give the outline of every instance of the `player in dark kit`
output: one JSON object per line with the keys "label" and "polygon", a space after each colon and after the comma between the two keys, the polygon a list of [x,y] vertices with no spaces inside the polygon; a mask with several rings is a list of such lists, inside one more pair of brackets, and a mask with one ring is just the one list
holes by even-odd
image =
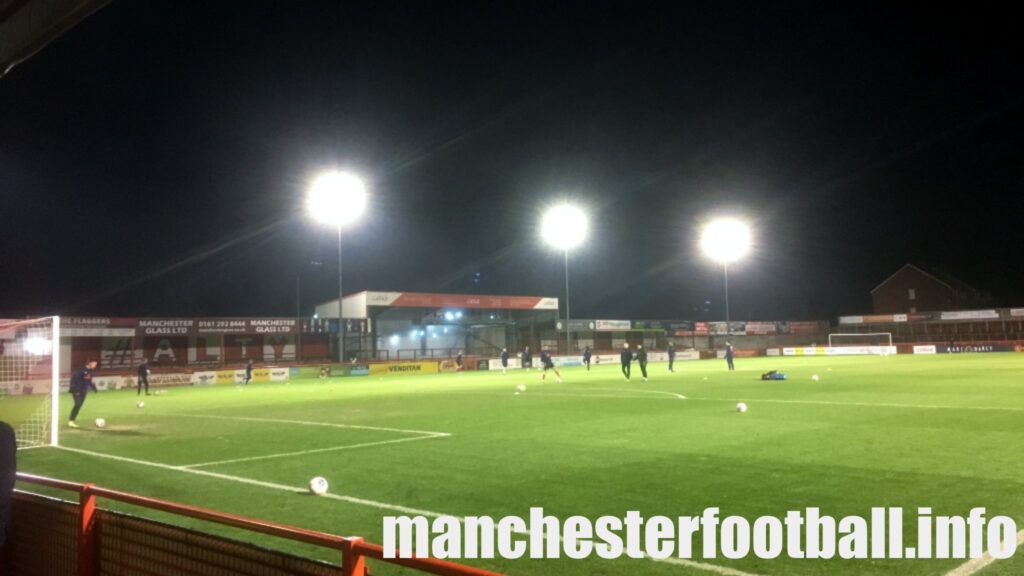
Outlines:
{"label": "player in dark kit", "polygon": [[245,370],[245,384],[248,385],[252,379],[253,365],[253,359],[248,359]]}
{"label": "player in dark kit", "polygon": [[673,365],[674,367],[675,356],[676,352],[673,343],[669,342],[667,350],[668,360],[668,369],[670,372],[674,372]]}
{"label": "player in dark kit", "polygon": [[521,356],[522,368],[527,369],[532,368],[532,356],[530,352],[529,346],[526,346]]}
{"label": "player in dark kit", "polygon": [[591,361],[592,353],[590,347],[586,345],[583,355],[583,363],[586,367],[588,372],[590,370]]}
{"label": "player in dark kit", "polygon": [[97,365],[97,361],[91,359],[86,362],[85,366],[73,375],[70,384],[70,389],[74,402],[68,425],[72,428],[79,428],[75,421],[90,389],[94,392],[99,392],[93,382],[93,372]]}
{"label": "player in dark kit", "polygon": [[631,363],[633,359],[633,355],[629,348],[629,344],[624,342],[623,349],[620,356],[622,371],[627,380],[630,380],[631,370]]}
{"label": "player in dark kit", "polygon": [[556,376],[556,382],[561,383],[560,373],[554,365],[552,360],[549,354],[546,350],[542,350],[540,356],[543,367],[542,381],[546,379],[547,370],[553,370]]}
{"label": "player in dark kit", "polygon": [[149,384],[148,379],[150,371],[147,359],[143,358],[138,368],[137,395],[141,395],[144,387],[146,396],[150,395],[148,388]]}
{"label": "player in dark kit", "polygon": [[725,351],[725,358],[727,361],[728,371],[734,371],[734,353],[733,346],[727,341]]}
{"label": "player in dark kit", "polygon": [[506,348],[503,348],[501,354],[501,362],[503,374],[506,374],[508,365],[509,355]]}
{"label": "player in dark kit", "polygon": [[463,369],[463,354],[461,350],[457,353],[456,360],[456,370],[458,371],[462,371]]}
{"label": "player in dark kit", "polygon": [[647,353],[642,344],[637,347],[636,358],[641,370],[643,383],[647,381]]}

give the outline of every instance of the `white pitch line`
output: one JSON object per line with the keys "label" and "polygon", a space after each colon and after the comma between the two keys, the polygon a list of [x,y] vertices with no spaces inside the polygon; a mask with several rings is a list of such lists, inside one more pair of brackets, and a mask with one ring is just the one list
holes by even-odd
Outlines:
{"label": "white pitch line", "polygon": [[[982,570],[992,563],[996,561],[987,551],[983,556],[969,560],[963,564],[946,573],[945,576],[970,576]],[[1018,547],[1024,546],[1024,530],[1017,532],[1016,545]]]}
{"label": "white pitch line", "polygon": [[686,399],[687,397],[681,394],[670,392],[656,390],[640,389],[629,389],[607,388],[596,388],[599,390],[603,389],[608,390],[624,392],[641,393],[654,394],[658,394],[673,397],[679,399]]}
{"label": "white pitch line", "polygon": [[256,461],[305,455],[354,449],[367,447],[401,443],[406,442],[450,437],[452,434],[442,433],[420,436],[414,437],[362,443],[356,444],[306,450],[248,457],[198,463],[180,466],[187,469],[235,463]]}
{"label": "white pitch line", "polygon": [[841,406],[890,408],[911,409],[933,409],[956,410],[998,411],[1022,412],[1024,408],[1014,407],[990,407],[935,405],[922,405],[886,403],[841,402],[835,401],[776,399],[754,398],[723,398],[690,397],[686,399],[698,401],[733,402],[758,402],[788,404],[795,404]]}
{"label": "white pitch line", "polygon": [[356,429],[414,434],[439,436],[450,434],[443,432],[394,428],[360,425],[281,419],[249,417],[241,417],[179,413],[154,413],[164,416],[186,417],[225,420],[288,424],[339,428],[348,429]]}
{"label": "white pitch line", "polygon": [[[294,493],[307,493],[307,488],[297,487],[197,469],[142,460],[58,445],[56,449],[129,463],[237,482],[270,489]],[[319,496],[353,504],[410,515],[418,515],[435,518],[445,516],[458,518],[461,523],[464,519],[454,515],[414,508],[344,495],[328,493]],[[646,559],[683,566],[726,576],[759,576],[756,574],[727,567],[690,560],[673,558],[658,560],[645,555]],[[529,531],[516,531],[520,535],[529,535]]]}

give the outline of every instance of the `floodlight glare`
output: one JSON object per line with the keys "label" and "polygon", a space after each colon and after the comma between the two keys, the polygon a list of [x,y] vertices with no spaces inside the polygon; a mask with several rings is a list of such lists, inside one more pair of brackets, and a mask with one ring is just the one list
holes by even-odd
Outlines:
{"label": "floodlight glare", "polygon": [[586,238],[588,230],[588,220],[586,215],[579,207],[567,204],[561,204],[551,208],[544,214],[541,224],[541,234],[545,242],[558,249],[567,251],[577,247],[583,243]]}
{"label": "floodlight glare", "polygon": [[38,337],[30,337],[24,340],[23,347],[25,351],[32,355],[43,355],[50,354],[52,347],[51,342],[49,339]]}
{"label": "floodlight glare", "polygon": [[751,235],[749,227],[741,221],[731,218],[725,218],[710,222],[703,229],[701,236],[700,244],[703,251],[708,257],[720,263],[727,264],[737,261],[749,252],[751,241]]}
{"label": "floodlight glare", "polygon": [[349,173],[330,171],[322,174],[314,180],[307,193],[306,206],[309,215],[316,220],[340,228],[355,221],[365,210],[367,202],[367,196],[364,183],[360,179]]}

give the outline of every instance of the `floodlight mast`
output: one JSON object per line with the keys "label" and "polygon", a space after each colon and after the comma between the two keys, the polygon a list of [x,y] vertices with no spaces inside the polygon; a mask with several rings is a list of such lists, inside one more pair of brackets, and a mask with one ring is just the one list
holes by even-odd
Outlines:
{"label": "floodlight mast", "polygon": [[730,312],[728,278],[728,270],[729,264],[738,260],[747,254],[750,248],[750,227],[743,222],[733,218],[723,218],[712,221],[705,226],[701,235],[701,247],[706,256],[723,265],[725,305],[725,312],[727,328],[727,333],[732,333],[729,327],[730,317]]}
{"label": "floodlight mast", "polygon": [[309,215],[314,219],[322,223],[335,226],[337,230],[338,268],[338,361],[345,363],[345,332],[343,312],[343,254],[342,231],[345,226],[354,222],[362,215],[366,207],[366,192],[364,183],[357,177],[349,173],[334,171],[329,171],[321,174],[315,179],[308,190],[306,202]]}
{"label": "floodlight mast", "polygon": [[571,332],[570,327],[571,319],[569,281],[569,262],[568,255],[570,250],[582,244],[586,238],[588,227],[588,217],[579,207],[569,204],[561,204],[549,208],[543,217],[541,225],[541,234],[546,243],[553,247],[562,251],[564,259],[566,308],[566,330],[567,354],[571,353]]}

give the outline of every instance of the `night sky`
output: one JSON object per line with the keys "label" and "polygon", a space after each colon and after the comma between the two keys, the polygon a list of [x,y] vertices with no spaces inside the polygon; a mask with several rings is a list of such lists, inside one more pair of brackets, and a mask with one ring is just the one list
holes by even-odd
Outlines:
{"label": "night sky", "polygon": [[115,0],[0,80],[0,317],[48,313],[170,316],[295,315],[297,277],[301,278],[302,313],[336,294],[336,236],[303,214],[302,193],[316,171],[335,166],[364,176],[373,197],[366,216],[345,234],[345,292],[364,289],[564,296],[562,259],[538,239],[539,212],[562,197],[579,201],[590,211],[594,230],[585,248],[571,256],[573,317],[723,319],[721,269],[696,252],[697,226],[713,214],[739,214],[756,226],[757,252],[729,270],[733,319],[822,319],[870,310],[869,290],[907,261],[940,270],[993,293],[999,305],[1024,304],[1024,117],[1018,20],[975,3],[959,14],[936,4],[895,12],[893,4],[846,3],[841,8],[758,4],[510,2],[163,2]]}

